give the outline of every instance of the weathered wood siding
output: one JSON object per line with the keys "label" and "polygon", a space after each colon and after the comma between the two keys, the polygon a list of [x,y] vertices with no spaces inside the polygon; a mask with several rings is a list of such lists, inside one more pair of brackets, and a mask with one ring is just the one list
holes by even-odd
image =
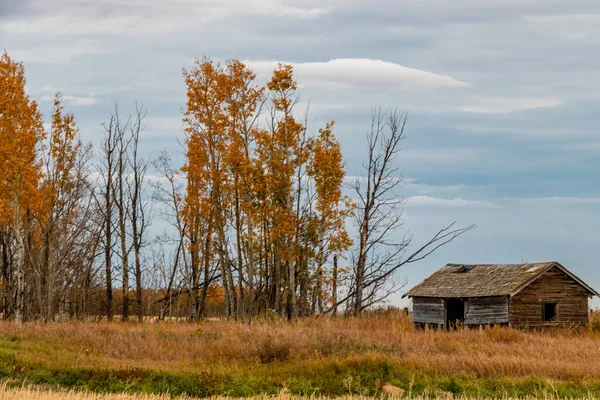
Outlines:
{"label": "weathered wood siding", "polygon": [[[556,326],[587,325],[588,321],[588,294],[584,288],[557,268],[552,268],[510,299],[510,323],[512,327],[523,329],[537,329]],[[557,303],[556,320],[551,322],[543,322],[543,303]]]}
{"label": "weathered wood siding", "polygon": [[504,324],[509,322],[509,305],[508,296],[496,296],[492,297],[476,297],[468,299],[465,305],[465,324],[468,325]]}
{"label": "weathered wood siding", "polygon": [[416,297],[412,298],[413,306],[412,314],[413,322],[418,323],[444,324],[445,320],[445,313],[444,300],[439,298]]}

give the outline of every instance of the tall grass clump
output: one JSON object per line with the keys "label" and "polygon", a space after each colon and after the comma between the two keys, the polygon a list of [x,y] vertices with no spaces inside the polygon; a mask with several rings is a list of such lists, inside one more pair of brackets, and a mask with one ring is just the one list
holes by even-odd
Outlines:
{"label": "tall grass clump", "polygon": [[600,310],[595,310],[591,312],[589,328],[590,332],[591,332],[596,335],[600,336]]}

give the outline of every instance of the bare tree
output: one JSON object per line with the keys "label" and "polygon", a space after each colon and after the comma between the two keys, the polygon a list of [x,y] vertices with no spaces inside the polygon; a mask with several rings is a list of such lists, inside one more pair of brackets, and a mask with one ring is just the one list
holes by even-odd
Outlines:
{"label": "bare tree", "polygon": [[140,133],[143,128],[142,124],[146,115],[146,111],[143,106],[139,106],[136,102],[136,113],[130,128],[130,138],[131,142],[130,149],[129,165],[131,170],[131,179],[128,180],[129,201],[131,205],[130,209],[130,213],[132,236],[132,243],[135,260],[135,269],[137,316],[140,323],[143,319],[142,272],[141,263],[141,253],[142,249],[145,244],[145,234],[150,223],[149,213],[149,205],[144,195],[145,176],[148,166],[148,162],[140,158],[139,153],[139,145]]}
{"label": "bare tree", "polygon": [[175,285],[175,278],[181,262],[185,263],[184,274],[188,270],[187,265],[187,259],[185,241],[185,234],[186,228],[185,223],[181,217],[183,185],[182,178],[180,172],[173,167],[170,155],[164,149],[153,161],[154,168],[159,175],[159,181],[151,183],[154,188],[154,192],[152,196],[154,201],[161,204],[160,212],[164,220],[168,222],[176,233],[176,237],[173,238],[165,232],[163,235],[157,238],[159,245],[159,250],[154,258],[160,260],[154,264],[159,264],[160,269],[164,272],[165,257],[163,247],[164,243],[174,243],[175,249],[168,278],[165,276],[166,289],[162,298],[156,302],[163,303],[159,317],[160,319],[164,318],[166,311],[171,309],[174,296],[173,292]]}
{"label": "bare tree", "polygon": [[113,318],[113,299],[112,276],[112,256],[113,246],[112,239],[113,229],[114,198],[113,191],[114,183],[113,183],[116,171],[116,162],[115,158],[118,144],[119,126],[120,123],[117,115],[111,114],[108,123],[103,123],[105,134],[102,144],[101,150],[102,164],[98,168],[99,172],[103,179],[102,186],[102,207],[104,231],[104,238],[103,242],[105,261],[106,303],[106,316],[110,322]]}
{"label": "bare tree", "polygon": [[[170,275],[167,282],[165,294],[157,303],[164,303],[161,312],[162,317],[171,306],[172,300],[184,293],[189,294],[191,320],[198,320],[204,313],[206,300],[211,286],[222,278],[221,271],[221,264],[218,260],[214,260],[211,254],[214,244],[212,226],[210,216],[197,215],[197,220],[203,220],[193,230],[187,225],[186,220],[182,218],[184,205],[183,195],[184,191],[184,177],[182,173],[173,167],[171,157],[166,151],[162,151],[154,160],[153,165],[160,177],[160,181],[151,183],[154,188],[153,200],[163,206],[157,210],[171,226],[176,236],[162,235],[156,239],[162,244],[167,243],[174,247],[172,258]],[[175,280],[177,274],[181,274],[183,282],[176,285]],[[176,287],[180,288],[179,292],[173,293]]]}
{"label": "bare tree", "polygon": [[439,230],[434,236],[412,253],[408,252],[413,237],[407,231],[400,240],[396,240],[399,229],[403,227],[402,209],[403,203],[397,192],[403,179],[396,162],[400,150],[407,118],[406,114],[391,110],[385,113],[380,107],[372,110],[371,128],[367,136],[367,160],[363,166],[366,174],[357,178],[350,185],[356,196],[355,222],[358,228],[359,236],[357,253],[355,257],[353,282],[347,299],[350,305],[349,311],[358,316],[365,308],[384,300],[403,286],[394,280],[396,272],[405,265],[422,260],[438,249],[474,227],[473,225],[462,228],[455,228],[455,222]]}
{"label": "bare tree", "polygon": [[114,115],[116,119],[116,140],[117,144],[116,157],[116,179],[114,189],[113,187],[114,200],[117,210],[118,233],[120,248],[119,256],[120,255],[122,271],[122,321],[128,320],[129,314],[129,255],[131,248],[127,242],[127,219],[129,212],[129,203],[125,193],[127,184],[127,179],[128,147],[132,138],[126,136],[126,132],[130,128],[131,118],[129,118],[123,123],[121,122],[117,107],[115,107]]}

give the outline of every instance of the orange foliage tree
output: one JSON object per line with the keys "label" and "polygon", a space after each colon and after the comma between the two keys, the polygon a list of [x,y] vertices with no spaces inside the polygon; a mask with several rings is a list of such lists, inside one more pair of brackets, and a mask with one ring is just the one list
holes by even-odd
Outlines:
{"label": "orange foliage tree", "polygon": [[0,249],[2,269],[2,312],[4,319],[12,315],[19,323],[29,318],[52,320],[56,314],[83,313],[91,284],[99,234],[95,224],[95,211],[91,205],[90,188],[86,165],[91,156],[91,147],[82,144],[74,116],[64,112],[60,93],[54,98],[50,135],[46,135],[37,103],[24,92],[26,83],[23,65],[12,60],[6,53],[0,59],[0,174]]}
{"label": "orange foliage tree", "polygon": [[[297,85],[290,65],[278,65],[266,87],[256,86],[254,73],[240,61],[232,60],[222,65],[205,58],[196,62],[194,70],[184,72],[188,93],[187,109],[184,117],[187,151],[184,171],[187,181],[184,217],[186,221],[190,264],[188,283],[193,303],[192,316],[197,317],[204,298],[201,291],[196,304],[193,299],[199,294],[201,280],[206,285],[218,273],[223,290],[226,315],[249,319],[260,311],[273,310],[290,318],[315,312],[314,299],[323,298],[315,292],[322,290],[321,271],[330,254],[342,252],[350,242],[342,223],[348,203],[342,198],[343,164],[337,141],[333,138],[332,125],[327,125],[315,142],[307,137],[306,128],[295,115]],[[329,224],[329,230],[318,230],[324,244],[322,251],[313,251],[314,243],[319,241],[311,230],[317,227],[317,222]],[[257,123],[266,100],[269,118],[266,128]],[[316,184],[317,189],[315,197],[310,192]],[[313,157],[313,142],[318,153]],[[202,271],[198,266],[201,262],[206,266]]]}
{"label": "orange foliage tree", "polygon": [[31,307],[44,320],[52,320],[58,308],[63,315],[68,296],[72,290],[86,287],[90,268],[99,236],[94,230],[94,225],[88,192],[89,182],[86,169],[86,165],[91,156],[91,146],[82,143],[74,115],[65,111],[61,101],[62,95],[58,92],[54,98],[51,130],[43,161],[43,174],[40,182],[41,206],[35,216],[34,230],[29,243],[28,250],[34,274],[33,285],[37,307]]}
{"label": "orange foliage tree", "polygon": [[39,207],[41,199],[39,188],[41,162],[38,151],[45,136],[41,115],[36,102],[30,99],[25,90],[26,81],[22,64],[15,62],[5,53],[0,58],[0,177],[0,224],[4,232],[9,233],[16,244],[14,255],[15,283],[13,287],[15,292],[14,316],[18,322],[24,321],[25,287],[26,242],[29,225],[26,220],[31,211]]}

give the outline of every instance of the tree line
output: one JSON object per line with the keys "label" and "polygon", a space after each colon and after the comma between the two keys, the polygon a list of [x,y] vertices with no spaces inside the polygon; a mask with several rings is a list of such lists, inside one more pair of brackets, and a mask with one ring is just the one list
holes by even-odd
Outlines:
{"label": "tree line", "polygon": [[[103,124],[104,135],[97,149],[82,140],[74,115],[65,111],[60,92],[54,97],[50,128],[45,130],[38,104],[26,92],[24,67],[4,53],[0,59],[0,309],[4,319],[47,321],[96,317],[142,320],[146,317],[200,319],[209,316],[230,317],[245,321],[269,313],[290,319],[316,315],[359,314],[365,309],[382,302],[402,287],[396,273],[400,267],[420,260],[473,227],[445,226],[426,242],[412,249],[412,236],[399,232],[403,223],[398,188],[403,179],[396,163],[406,122],[406,114],[374,108],[367,136],[364,169],[359,177],[348,178],[333,120],[314,132],[308,132],[308,110],[298,110],[297,83],[290,65],[278,64],[266,85],[259,84],[252,69],[235,59],[220,64],[204,57],[183,73],[188,95],[183,119],[185,164],[178,168],[167,151],[151,156],[139,151],[146,127],[146,108],[135,102],[135,113],[123,116],[116,105]],[[170,226],[158,234],[149,227],[158,217]],[[349,226],[358,233],[350,236]]]}

